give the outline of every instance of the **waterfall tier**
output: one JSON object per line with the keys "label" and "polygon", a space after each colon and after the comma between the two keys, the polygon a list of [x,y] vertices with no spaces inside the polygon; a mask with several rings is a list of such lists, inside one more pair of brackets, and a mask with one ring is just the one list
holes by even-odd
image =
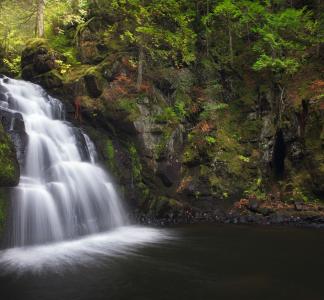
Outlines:
{"label": "waterfall tier", "polygon": [[93,144],[87,135],[64,120],[64,106],[60,101],[50,96],[39,86],[23,81],[15,80],[4,77],[0,79],[0,109],[12,114],[12,124],[10,129],[14,128],[15,119],[24,121],[27,138],[26,147],[23,158],[20,159],[22,173],[19,186],[15,188],[12,195],[10,220],[8,226],[9,243],[11,247],[17,247],[61,241],[108,230],[125,224],[125,218],[120,201],[108,174],[95,163],[97,155]]}

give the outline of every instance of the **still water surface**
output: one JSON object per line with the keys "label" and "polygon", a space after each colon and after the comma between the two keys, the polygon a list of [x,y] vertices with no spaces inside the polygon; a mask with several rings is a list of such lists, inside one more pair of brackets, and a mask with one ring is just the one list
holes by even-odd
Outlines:
{"label": "still water surface", "polygon": [[324,300],[324,230],[275,227],[225,226],[215,225],[194,225],[165,229],[142,229],[137,227],[118,231],[112,234],[98,236],[84,241],[65,243],[60,245],[27,250],[20,252],[0,253],[0,300],[117,300],[121,299],[136,300],[179,300],[183,299],[220,300],[238,299],[283,300]]}

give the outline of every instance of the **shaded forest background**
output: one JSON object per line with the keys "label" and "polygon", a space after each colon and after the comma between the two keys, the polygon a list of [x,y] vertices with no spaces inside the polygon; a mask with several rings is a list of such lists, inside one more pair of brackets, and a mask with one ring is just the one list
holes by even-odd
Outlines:
{"label": "shaded forest background", "polygon": [[100,0],[86,1],[34,0],[9,1],[1,0],[0,5],[0,73],[13,77],[20,77],[40,84],[50,92],[65,100],[72,120],[75,112],[75,98],[79,99],[82,118],[74,121],[85,128],[94,140],[104,162],[124,189],[123,194],[141,211],[162,215],[181,210],[187,205],[204,209],[223,203],[242,199],[289,202],[316,203],[324,200],[324,129],[323,125],[324,95],[323,61],[324,23],[324,2],[319,0],[264,1],[230,0],[221,1],[207,0]]}

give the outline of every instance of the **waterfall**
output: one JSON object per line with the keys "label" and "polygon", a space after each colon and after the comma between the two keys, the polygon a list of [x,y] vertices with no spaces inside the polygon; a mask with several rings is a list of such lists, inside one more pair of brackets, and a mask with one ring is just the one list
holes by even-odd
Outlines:
{"label": "waterfall", "polygon": [[9,129],[12,130],[16,119],[22,119],[25,125],[27,140],[24,155],[20,155],[21,173],[20,183],[12,192],[11,209],[8,227],[9,247],[19,247],[44,244],[67,240],[104,231],[124,225],[126,221],[120,201],[108,174],[96,164],[97,156],[94,145],[88,136],[83,132],[64,120],[64,106],[60,101],[47,94],[40,86],[23,81],[1,77],[0,82],[0,109],[13,114]]}

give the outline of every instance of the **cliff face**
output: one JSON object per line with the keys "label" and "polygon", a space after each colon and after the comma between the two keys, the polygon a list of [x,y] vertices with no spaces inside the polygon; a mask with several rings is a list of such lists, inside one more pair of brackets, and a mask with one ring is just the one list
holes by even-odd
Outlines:
{"label": "cliff face", "polygon": [[[95,142],[102,161],[113,175],[129,205],[137,211],[159,217],[180,215],[193,208],[205,211],[211,211],[230,206],[236,201],[242,198],[252,201],[270,200],[275,201],[302,202],[324,200],[324,111],[323,98],[324,84],[320,67],[309,66],[292,78],[285,93],[285,107],[280,107],[280,91],[270,82],[244,70],[240,73],[213,68],[212,62],[202,59],[192,68],[156,67],[147,66],[143,83],[139,89],[136,85],[136,67],[128,57],[115,49],[103,48],[100,32],[95,26],[90,26],[79,32],[77,45],[81,64],[62,72],[62,64],[55,63],[60,55],[43,44],[29,44],[22,56],[22,77],[40,84],[65,102],[69,119],[83,127]],[[320,66],[320,61],[313,64]]]}

